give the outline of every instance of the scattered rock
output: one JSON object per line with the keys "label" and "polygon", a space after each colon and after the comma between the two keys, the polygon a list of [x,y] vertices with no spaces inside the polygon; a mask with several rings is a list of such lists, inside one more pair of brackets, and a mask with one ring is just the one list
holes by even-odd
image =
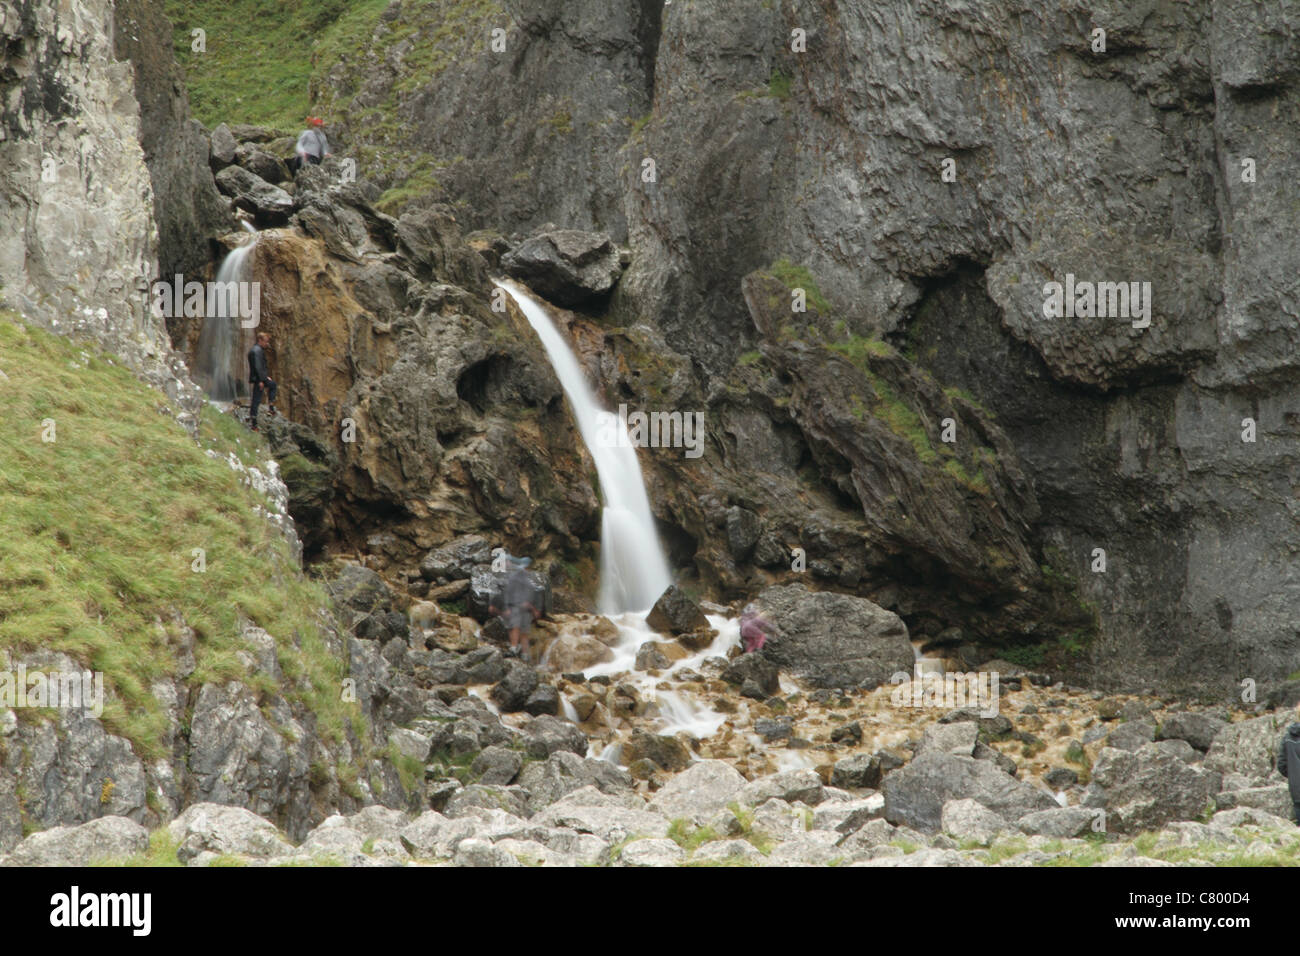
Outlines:
{"label": "scattered rock", "polygon": [[679,635],[708,629],[709,625],[703,611],[683,590],[672,584],[664,592],[655,603],[646,619],[647,626],[659,632]]}

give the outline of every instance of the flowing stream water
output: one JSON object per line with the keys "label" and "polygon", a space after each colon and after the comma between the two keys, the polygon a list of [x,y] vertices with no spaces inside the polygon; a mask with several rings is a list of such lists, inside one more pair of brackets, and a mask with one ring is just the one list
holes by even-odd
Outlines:
{"label": "flowing stream water", "polygon": [[[232,402],[236,396],[236,388],[241,376],[242,338],[239,318],[227,297],[217,297],[215,315],[205,315],[197,349],[195,375],[212,402]],[[223,288],[229,288],[226,283],[247,281],[249,255],[257,241],[255,234],[252,239],[229,252],[219,268],[215,281]],[[242,224],[248,232],[256,232],[245,220]]]}

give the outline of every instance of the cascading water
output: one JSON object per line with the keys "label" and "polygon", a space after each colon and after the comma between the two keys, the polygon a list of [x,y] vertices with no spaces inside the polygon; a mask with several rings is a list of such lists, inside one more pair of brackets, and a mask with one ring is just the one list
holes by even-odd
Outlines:
{"label": "cascading water", "polygon": [[[230,300],[224,296],[217,296],[215,314],[205,316],[197,348],[196,377],[212,401],[231,402],[236,396],[236,383],[241,379],[238,316],[232,311]],[[230,288],[224,284],[247,281],[248,258],[256,242],[254,238],[230,252],[220,266],[215,280],[221,288]],[[252,233],[256,231],[245,221],[244,228]]]}
{"label": "cascading water", "polygon": [[[514,299],[540,339],[571,406],[581,435],[596,465],[603,501],[599,609],[618,626],[619,636],[611,660],[585,669],[587,676],[624,674],[623,681],[633,683],[645,698],[654,698],[658,709],[660,734],[683,732],[702,738],[715,734],[727,717],[697,702],[692,695],[657,687],[662,678],[671,678],[676,671],[699,667],[710,656],[726,656],[729,649],[739,643],[739,623],[718,615],[707,619],[719,634],[708,648],[676,663],[659,679],[635,670],[636,651],[646,642],[662,638],[646,625],[648,610],[672,581],[654,523],[635,450],[629,440],[612,443],[600,439],[610,422],[589,385],[575,356],[542,304],[508,279],[496,283]],[[621,745],[614,742],[590,754],[618,764],[621,759]],[[576,722],[577,713],[567,698],[562,698],[563,715]]]}
{"label": "cascading water", "polygon": [[672,582],[647,497],[636,452],[629,442],[601,442],[602,415],[608,415],[597,401],[573,353],[542,304],[507,279],[496,284],[510,294],[540,338],[573,411],[581,436],[596,466],[604,504],[602,515],[601,566],[599,609],[609,615],[632,611],[647,611]]}

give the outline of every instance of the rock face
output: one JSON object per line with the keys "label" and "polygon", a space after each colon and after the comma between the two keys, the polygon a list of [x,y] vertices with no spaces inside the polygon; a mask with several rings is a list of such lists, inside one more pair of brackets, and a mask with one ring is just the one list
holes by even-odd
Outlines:
{"label": "rock face", "polygon": [[114,56],[129,61],[134,72],[134,93],[140,105],[140,142],[152,184],[154,216],[158,229],[158,274],[166,278],[178,273],[198,279],[207,265],[211,251],[198,239],[227,232],[234,227],[228,202],[217,191],[209,165],[210,140],[200,124],[189,116],[189,106],[182,75],[169,44],[158,40],[172,34],[172,26],[164,14],[160,0],[117,0],[115,7]]}
{"label": "rock face", "polygon": [[[6,5],[0,13],[0,198],[0,302],[50,330],[93,338],[168,396],[174,414],[191,429],[202,397],[189,380],[181,358],[172,352],[162,320],[149,314],[144,293],[159,270],[151,182],[142,147],[140,108],[134,95],[130,65],[114,60],[115,5],[107,0],[78,0],[74,3],[40,1]],[[156,131],[150,109],[150,133]]]}
{"label": "rock face", "polygon": [[[634,251],[613,303],[615,323],[648,322],[686,361],[724,378],[743,354],[772,344],[737,291],[745,277],[785,261],[787,318],[791,287],[826,301],[839,345],[875,336],[892,341],[941,385],[989,409],[1012,454],[984,445],[1027,483],[984,480],[1006,517],[990,513],[999,559],[968,545],[964,563],[941,558],[942,575],[996,563],[1000,574],[965,574],[973,598],[997,576],[1021,578],[999,601],[1040,590],[1035,569],[1046,563],[1096,609],[1099,634],[1073,664],[1118,687],[1163,682],[1224,692],[1243,675],[1277,681],[1295,668],[1287,616],[1300,594],[1286,563],[1300,536],[1275,488],[1291,481],[1285,412],[1298,393],[1294,277],[1300,242],[1284,225],[1298,160],[1291,149],[1297,91],[1289,50],[1299,15],[1292,6],[1232,0],[1106,10],[1109,51],[1092,50],[1090,10],[1015,0],[989,8],[957,3],[823,8],[717,0],[671,5],[621,3],[493,4],[468,10],[403,6],[377,25],[371,47],[321,70],[314,88],[367,150],[389,151],[392,174],[425,152],[448,163],[438,176],[444,198],[462,199],[468,226],[528,232],[549,220],[571,229],[604,228]],[[700,568],[727,580],[737,559],[788,565],[797,534],[759,535],[733,521],[729,542],[711,549],[733,506],[776,524],[768,503],[724,495],[678,506],[701,543]],[[1150,316],[1045,317],[1046,283],[1150,282]],[[796,435],[718,410],[717,444],[746,443],[768,462],[800,457]],[[411,88],[402,86],[399,47],[444,30],[462,45]],[[868,515],[930,517],[937,507],[979,527],[985,502],[888,505],[886,490]],[[943,417],[959,424],[953,452],[971,451],[977,415],[922,412],[890,381],[932,442]],[[1020,608],[987,633],[1045,634]],[[363,117],[377,106],[397,118],[401,133],[369,132]],[[826,442],[816,464],[825,472],[850,473],[833,455],[843,438]],[[485,44],[490,24],[505,29],[506,53]],[[851,549],[824,548],[849,576]],[[829,538],[847,530],[843,520],[817,525]],[[1095,548],[1105,551],[1108,571],[1092,573]],[[794,29],[806,30],[806,51],[789,42]],[[978,474],[966,459],[959,466],[978,489]],[[838,455],[862,470],[871,459]],[[943,544],[964,540],[950,525]],[[1248,417],[1259,434],[1243,442]],[[806,338],[803,317],[790,337]]]}
{"label": "rock face", "polygon": [[897,616],[864,599],[826,592],[810,592],[799,585],[766,589],[758,600],[778,632],[762,651],[772,661],[819,687],[875,686],[888,681],[895,672],[911,673],[914,652],[907,638],[907,628]]}

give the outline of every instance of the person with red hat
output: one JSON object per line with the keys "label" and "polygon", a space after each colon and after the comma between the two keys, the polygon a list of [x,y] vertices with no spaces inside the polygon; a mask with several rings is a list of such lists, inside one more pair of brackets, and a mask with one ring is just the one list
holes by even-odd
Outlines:
{"label": "person with red hat", "polygon": [[323,119],[316,117],[307,117],[307,128],[299,136],[296,146],[296,155],[290,163],[291,171],[295,172],[306,164],[319,165],[322,159],[331,155],[326,137],[323,131]]}

